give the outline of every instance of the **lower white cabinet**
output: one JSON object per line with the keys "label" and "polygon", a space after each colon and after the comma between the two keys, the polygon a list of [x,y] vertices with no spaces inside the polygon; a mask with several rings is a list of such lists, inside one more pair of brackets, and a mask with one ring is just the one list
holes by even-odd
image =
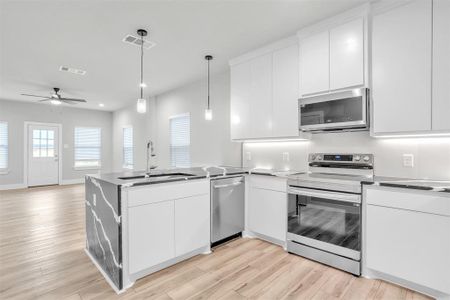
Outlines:
{"label": "lower white cabinet", "polygon": [[[248,220],[247,221],[248,230],[254,233],[263,235],[271,239],[284,243],[286,239],[287,215],[287,193],[281,189],[281,187],[286,188],[286,181],[283,179],[266,176],[251,175],[249,182],[248,202],[247,213]],[[259,182],[265,183],[267,188],[261,188]],[[269,188],[278,188],[276,189],[271,189]]]}
{"label": "lower white cabinet", "polygon": [[430,192],[418,192],[402,189],[390,189],[366,188],[366,244],[365,249],[366,257],[365,266],[370,270],[376,271],[409,283],[438,291],[450,295],[450,197]]}
{"label": "lower white cabinet", "polygon": [[128,214],[129,226],[129,272],[134,273],[159,264],[175,257],[175,245],[174,230],[175,226],[174,217],[174,201],[167,201],[138,206],[129,208]]}
{"label": "lower white cabinet", "polygon": [[128,192],[128,200],[127,230],[128,238],[128,257],[129,273],[134,274],[159,265],[204,247],[208,247],[210,243],[210,203],[209,180],[200,181],[169,183],[159,185],[131,188]]}
{"label": "lower white cabinet", "polygon": [[192,197],[179,199],[175,200],[175,255],[178,256],[185,254],[209,244],[210,242],[210,198],[208,194],[206,195],[194,196]]}

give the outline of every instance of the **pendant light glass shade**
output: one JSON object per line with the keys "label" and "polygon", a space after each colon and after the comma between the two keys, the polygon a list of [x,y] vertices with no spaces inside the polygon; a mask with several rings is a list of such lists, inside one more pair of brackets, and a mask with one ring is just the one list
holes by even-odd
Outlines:
{"label": "pendant light glass shade", "polygon": [[205,120],[212,120],[212,110],[207,108],[206,110],[205,108]]}
{"label": "pendant light glass shade", "polygon": [[146,99],[138,99],[137,102],[137,112],[140,113],[146,113],[147,110]]}
{"label": "pendant light glass shade", "polygon": [[205,110],[205,120],[209,121],[212,120],[213,114],[212,116],[212,111],[210,107],[210,60],[214,59],[213,58],[211,55],[207,55],[206,57],[205,55],[205,60],[207,60],[207,107]]}

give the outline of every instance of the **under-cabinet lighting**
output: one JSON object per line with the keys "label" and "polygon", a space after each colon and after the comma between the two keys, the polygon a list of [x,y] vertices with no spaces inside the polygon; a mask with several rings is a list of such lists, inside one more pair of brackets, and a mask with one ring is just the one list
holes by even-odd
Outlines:
{"label": "under-cabinet lighting", "polygon": [[427,133],[423,134],[409,134],[389,135],[375,135],[371,137],[378,138],[396,139],[415,138],[431,138],[446,137],[450,137],[450,133]]}

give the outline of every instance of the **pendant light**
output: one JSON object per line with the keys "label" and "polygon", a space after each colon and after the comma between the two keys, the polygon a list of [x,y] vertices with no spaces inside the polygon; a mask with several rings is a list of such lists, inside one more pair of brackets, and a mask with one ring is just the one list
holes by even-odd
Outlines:
{"label": "pendant light", "polygon": [[214,58],[210,55],[206,55],[205,58],[206,61],[207,59],[207,107],[205,110],[205,120],[212,120],[212,111],[210,107],[210,61]]}
{"label": "pendant light", "polygon": [[146,99],[144,99],[143,94],[143,90],[146,85],[145,84],[143,80],[143,64],[144,54],[143,52],[144,36],[147,36],[147,31],[143,29],[139,29],[138,28],[137,33],[141,38],[141,43],[140,68],[140,85],[139,83],[140,91],[140,96],[138,100],[137,101],[137,112],[140,113],[146,113],[147,106]]}

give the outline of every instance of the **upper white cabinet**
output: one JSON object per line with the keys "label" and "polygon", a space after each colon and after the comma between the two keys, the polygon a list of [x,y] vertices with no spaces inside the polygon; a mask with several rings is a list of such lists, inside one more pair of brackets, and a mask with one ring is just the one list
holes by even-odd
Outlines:
{"label": "upper white cabinet", "polygon": [[372,63],[373,129],[374,134],[381,133],[417,131],[426,131],[431,130],[431,68],[432,34],[432,9],[431,0],[416,0],[410,3],[373,16],[372,46]]}
{"label": "upper white cabinet", "polygon": [[449,86],[450,80],[450,1],[446,0],[433,0],[433,56],[432,109],[432,130],[450,130],[450,90]]}
{"label": "upper white cabinet", "polygon": [[[365,59],[366,47],[365,43],[366,21],[366,16],[352,17],[350,21],[348,16],[342,17],[338,16],[331,21],[329,20],[324,24],[314,25],[313,29],[307,28],[298,33],[299,38],[300,84],[300,95],[301,97],[354,87],[360,87],[366,85],[365,74]],[[343,19],[347,21],[339,21]],[[325,26],[326,30],[322,30]]]}
{"label": "upper white cabinet", "polygon": [[298,66],[299,52],[296,39],[294,37],[245,55],[230,62],[231,68],[231,93],[230,98],[231,110],[231,138],[235,140],[263,138],[277,138],[298,136],[298,118],[297,109],[299,74]]}
{"label": "upper white cabinet", "polygon": [[298,64],[298,45],[295,44],[289,47],[275,51],[273,54],[273,79],[272,120],[272,137],[294,136],[298,135],[298,79],[299,75]]}
{"label": "upper white cabinet", "polygon": [[326,31],[306,38],[300,42],[299,52],[300,70],[300,84],[301,94],[305,95],[329,91],[329,73],[330,69],[329,60],[329,32]]}
{"label": "upper white cabinet", "polygon": [[336,90],[356,86],[360,86],[364,85],[364,18],[359,18],[355,20],[336,27],[330,30],[330,86],[330,90]]}

